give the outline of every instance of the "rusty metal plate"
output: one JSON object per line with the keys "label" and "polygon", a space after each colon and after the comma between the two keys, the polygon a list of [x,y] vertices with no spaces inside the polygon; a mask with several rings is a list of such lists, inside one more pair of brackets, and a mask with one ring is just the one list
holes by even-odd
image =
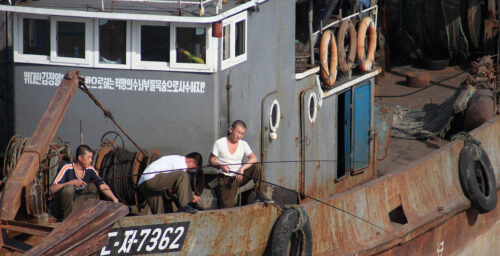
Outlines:
{"label": "rusty metal plate", "polygon": [[377,148],[377,160],[381,160],[386,158],[387,151],[389,144],[392,127],[393,114],[392,110],[388,107],[383,106],[375,105],[375,129],[378,135],[377,139],[378,138],[376,146]]}
{"label": "rusty metal plate", "polygon": [[257,203],[241,207],[221,210],[200,211],[194,214],[186,213],[178,213],[128,217],[120,219],[109,233],[110,238],[107,245],[100,251],[100,255],[119,255],[148,253],[163,254],[170,252],[177,252],[176,255],[262,255],[267,245],[270,234],[274,224],[282,211],[274,204]]}

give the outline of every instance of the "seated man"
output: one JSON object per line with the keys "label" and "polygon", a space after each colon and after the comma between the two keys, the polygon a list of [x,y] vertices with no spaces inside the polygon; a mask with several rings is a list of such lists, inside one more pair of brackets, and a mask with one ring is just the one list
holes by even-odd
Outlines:
{"label": "seated man", "polygon": [[[218,176],[219,185],[216,189],[220,208],[229,208],[235,206],[237,189],[244,185],[252,179],[255,183],[256,192],[258,201],[263,201],[267,203],[274,202],[264,195],[265,187],[261,182],[263,169],[260,164],[256,164],[257,158],[250,148],[247,142],[242,140],[246,132],[246,125],[241,119],[233,122],[230,128],[228,136],[218,139],[214,144],[209,160],[210,164],[219,168],[219,178]],[[242,164],[244,156],[248,158],[247,162]]]}
{"label": "seated man", "polygon": [[145,170],[139,180],[139,189],[145,197],[153,214],[165,213],[165,199],[164,192],[171,189],[175,190],[180,206],[179,211],[194,213],[198,211],[189,205],[190,202],[196,203],[201,199],[193,194],[187,172],[199,168],[202,164],[202,156],[196,152],[192,152],[185,156],[175,155],[164,156],[150,164]]}
{"label": "seated man", "polygon": [[76,161],[63,166],[59,172],[50,188],[50,192],[55,195],[53,203],[51,206],[51,211],[54,216],[61,220],[65,218],[80,204],[89,199],[97,199],[99,195],[97,188],[98,186],[104,195],[114,202],[118,202],[117,198],[110,189],[98,175],[95,169],[91,166],[93,153],[91,149],[86,145],[79,145],[76,151]]}

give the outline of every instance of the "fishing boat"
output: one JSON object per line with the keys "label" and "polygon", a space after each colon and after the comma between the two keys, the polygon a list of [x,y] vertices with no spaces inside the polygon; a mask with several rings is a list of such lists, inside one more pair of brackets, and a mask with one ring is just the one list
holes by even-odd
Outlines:
{"label": "fishing boat", "polygon": [[[5,175],[0,204],[0,227],[3,231],[1,252],[33,255],[86,254],[109,255],[168,254],[179,255],[494,255],[498,249],[500,211],[496,206],[500,159],[498,152],[500,120],[497,115],[470,128],[469,133],[457,133],[458,121],[452,117],[466,113],[481,83],[491,85],[493,60],[486,58],[474,64],[478,75],[485,75],[488,79],[468,79],[465,71],[456,67],[435,67],[444,61],[432,59],[425,72],[410,65],[403,65],[387,70],[389,59],[385,53],[379,15],[389,9],[390,0],[380,8],[375,1],[350,1],[202,0],[198,1],[126,0],[75,1],[39,0],[35,1],[2,1],[0,7],[12,32],[7,35],[12,43],[12,112],[15,134],[34,135],[19,142],[19,159]],[[177,212],[152,215],[137,189],[137,180],[144,168],[161,155],[201,152],[206,160],[215,139],[225,136],[232,120],[245,120],[248,126],[245,139],[258,157],[274,203],[248,203],[243,187],[238,197],[238,207],[217,210],[214,193],[216,170],[207,166],[193,178],[193,188],[203,199],[196,214]],[[61,223],[54,223],[46,205],[48,185],[55,175],[62,159],[71,160],[71,146],[83,143],[97,147],[95,165],[123,203],[95,201],[87,203]],[[410,38],[411,28],[405,27],[406,46],[423,42]],[[134,146],[126,146],[121,134],[129,138]],[[124,156],[121,165],[111,160]],[[467,78],[469,86],[460,86]],[[62,138],[54,144],[55,135]]]}

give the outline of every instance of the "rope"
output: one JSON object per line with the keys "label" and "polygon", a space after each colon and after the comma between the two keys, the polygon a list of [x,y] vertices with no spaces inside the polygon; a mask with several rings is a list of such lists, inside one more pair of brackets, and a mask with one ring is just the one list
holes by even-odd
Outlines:
{"label": "rope", "polygon": [[[391,232],[377,225],[354,214],[335,206],[326,202],[307,195],[306,195],[295,190],[284,187],[264,180],[262,179],[258,179],[248,175],[242,174],[240,174],[240,175],[259,180],[260,181],[279,188],[284,189],[291,192],[296,193],[302,197],[305,197],[313,200],[322,204],[324,204],[330,207],[342,212],[346,214],[362,221],[379,229],[391,235],[396,238],[398,237]],[[230,172],[235,174],[239,174],[237,172],[229,171]]]}
{"label": "rope", "polygon": [[392,137],[408,139],[425,139],[434,136],[445,137],[450,128],[451,122],[454,118],[454,107],[455,103],[461,94],[463,88],[456,91],[453,96],[448,99],[444,102],[432,109],[426,110],[413,109],[403,108],[399,106],[395,106],[393,121],[393,127],[391,133]]}
{"label": "rope", "polygon": [[445,21],[445,29],[447,42],[447,46],[448,54],[450,57],[450,58],[453,56],[452,51],[450,35],[450,31],[448,20],[446,15],[445,6],[444,0],[441,0],[440,3],[442,13],[444,21]]}
{"label": "rope", "polygon": [[79,89],[81,90],[88,95],[91,99],[104,113],[105,117],[109,118],[120,130],[133,144],[143,155],[148,156],[147,152],[145,150],[138,146],[138,145],[131,137],[118,123],[114,118],[111,112],[104,107],[90,91],[86,85],[85,82],[84,78],[80,77],[78,78],[79,82]]}
{"label": "rope", "polygon": [[480,141],[472,137],[469,133],[462,131],[458,133],[451,138],[453,142],[453,140],[460,140],[464,141],[464,144],[470,143],[473,147],[474,146],[476,154],[475,155],[475,159],[473,160],[477,161],[481,159],[483,152],[480,145],[481,143]]}
{"label": "rope", "polygon": [[[287,188],[271,182],[262,179],[258,179],[248,175],[244,174],[239,174],[259,181],[291,192],[296,193],[302,197],[305,197],[326,205],[337,210],[362,221],[383,231],[397,238],[397,236],[385,229],[377,225],[354,214],[333,205],[326,202],[304,194],[292,189]],[[252,164],[256,164],[271,163],[302,162],[333,161],[338,161],[336,160],[307,160],[303,161],[295,160],[284,161],[279,161],[257,162]],[[132,173],[128,175],[120,176],[110,176],[106,178],[103,178],[103,180],[121,179],[128,178],[135,176],[139,176],[140,174],[133,175]],[[187,170],[184,168],[165,170],[147,173],[150,174],[159,174],[167,172],[180,171]],[[211,165],[203,166],[197,168],[215,167]],[[300,220],[302,226],[305,222],[304,219]],[[237,164],[225,164],[228,165],[239,165],[244,163],[239,163]],[[231,173],[238,174],[238,172],[229,171]],[[121,199],[117,194],[117,196],[121,201]],[[298,224],[296,228],[300,227]],[[304,212],[301,214],[305,215]],[[304,216],[300,218],[305,218]]]}
{"label": "rope", "polygon": [[284,208],[287,209],[294,209],[299,212],[299,217],[295,228],[293,232],[296,232],[302,229],[305,224],[308,220],[308,216],[304,209],[300,206],[291,204],[293,205],[285,205]]}

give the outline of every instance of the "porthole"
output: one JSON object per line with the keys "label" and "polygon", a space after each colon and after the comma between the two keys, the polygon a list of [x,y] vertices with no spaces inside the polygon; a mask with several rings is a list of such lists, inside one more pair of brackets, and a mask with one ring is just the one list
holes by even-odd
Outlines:
{"label": "porthole", "polygon": [[275,98],[271,104],[269,115],[270,126],[270,130],[273,132],[276,132],[279,126],[281,112],[280,114],[280,108],[279,103]]}
{"label": "porthole", "polygon": [[312,124],[315,120],[317,115],[317,98],[316,93],[312,92],[309,97],[308,103],[309,102],[308,107],[309,105],[309,112],[308,110],[309,116],[309,120]]}

